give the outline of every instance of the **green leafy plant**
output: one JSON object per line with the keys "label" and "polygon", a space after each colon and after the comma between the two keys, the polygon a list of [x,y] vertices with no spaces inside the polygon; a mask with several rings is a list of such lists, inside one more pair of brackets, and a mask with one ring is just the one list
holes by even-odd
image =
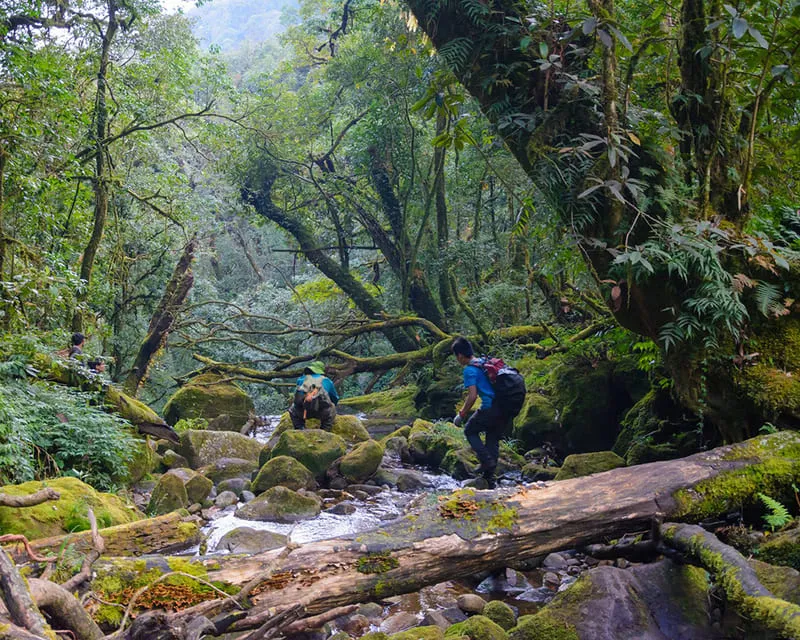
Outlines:
{"label": "green leafy plant", "polygon": [[759,432],[765,434],[771,434],[775,433],[780,430],[773,423],[767,422],[762,425],[759,429]]}
{"label": "green leafy plant", "polygon": [[779,502],[773,498],[762,493],[758,493],[758,497],[770,512],[763,516],[765,523],[769,526],[771,531],[775,531],[776,528],[780,529],[792,521],[792,517],[787,509]]}

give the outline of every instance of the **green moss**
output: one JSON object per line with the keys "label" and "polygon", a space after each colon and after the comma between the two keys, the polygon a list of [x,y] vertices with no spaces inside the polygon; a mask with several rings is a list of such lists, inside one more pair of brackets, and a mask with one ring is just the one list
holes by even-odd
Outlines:
{"label": "green moss", "polygon": [[339,468],[342,475],[350,482],[354,483],[363,482],[370,478],[377,470],[382,460],[384,452],[383,446],[376,441],[371,439],[357,445],[353,450],[345,455],[340,461]]}
{"label": "green moss", "polygon": [[45,487],[50,487],[58,491],[61,496],[59,500],[45,502],[36,506],[20,508],[0,507],[0,534],[23,534],[31,540],[64,534],[75,530],[84,530],[89,528],[88,521],[85,517],[86,509],[91,507],[99,520],[106,526],[128,523],[141,519],[143,515],[133,507],[125,504],[117,495],[101,493],[76,478],[64,477],[41,482],[34,481],[16,485],[5,485],[2,492],[14,496],[29,495]]}
{"label": "green moss", "polygon": [[180,388],[167,402],[164,408],[164,416],[168,423],[175,424],[182,419],[204,418],[208,420],[215,418],[221,415],[230,415],[233,426],[240,427],[248,420],[250,412],[255,408],[253,402],[245,392],[234,383],[227,381],[221,376],[214,374],[204,374],[194,378],[186,385]]}
{"label": "green moss", "polygon": [[295,458],[299,461],[316,477],[321,477],[332,463],[346,453],[346,444],[342,438],[334,434],[318,429],[307,429],[302,431],[290,430],[282,433],[271,453],[273,457],[285,455]]}
{"label": "green moss", "polygon": [[375,553],[360,557],[356,562],[356,568],[360,573],[369,574],[376,574],[385,573],[399,566],[399,562],[386,551],[381,553]]}
{"label": "green moss", "polygon": [[390,439],[394,437],[401,437],[406,440],[410,434],[411,430],[411,426],[407,425],[397,429],[381,439],[380,442],[384,444]]}
{"label": "green moss", "polygon": [[482,615],[477,615],[471,617],[464,621],[450,626],[445,632],[445,638],[456,636],[465,636],[473,640],[507,640],[508,637],[505,630],[487,617]]}
{"label": "green moss", "polygon": [[320,503],[318,498],[301,494],[281,486],[276,485],[238,509],[235,513],[237,517],[252,520],[285,522],[290,523],[315,517],[320,511]]}
{"label": "green moss", "polygon": [[508,636],[509,640],[580,640],[573,621],[580,619],[580,606],[592,597],[592,579],[585,573],[566,590],[560,593],[546,606],[534,615],[521,617],[516,627],[510,630]]}
{"label": "green moss", "polygon": [[259,471],[252,485],[252,491],[257,495],[275,486],[283,486],[296,491],[303,489],[313,489],[318,487],[313,475],[301,462],[289,456],[282,455],[269,459]]}
{"label": "green moss", "polygon": [[768,538],[757,550],[757,557],[761,560],[771,564],[791,567],[800,571],[800,529],[794,528],[776,534]]}
{"label": "green moss", "polygon": [[503,530],[510,531],[517,522],[519,517],[518,510],[503,503],[492,503],[491,507],[493,514],[486,527],[486,531],[490,533],[495,533]]}
{"label": "green moss", "polygon": [[437,626],[432,625],[417,627],[401,632],[390,635],[388,640],[442,640],[444,637],[444,632]]}
{"label": "green moss", "polygon": [[342,437],[347,443],[357,443],[366,441],[370,438],[369,434],[359,418],[353,415],[336,415],[331,432]]}
{"label": "green moss", "polygon": [[516,623],[516,618],[514,612],[508,604],[499,600],[494,600],[487,603],[483,609],[482,614],[507,631],[513,628]]}
{"label": "green moss", "polygon": [[779,496],[800,479],[800,442],[795,434],[788,432],[779,432],[771,435],[752,439],[731,448],[723,459],[730,461],[742,461],[747,463],[699,483],[692,488],[678,491],[673,496],[678,504],[675,518],[695,520],[728,512],[743,505],[752,503],[756,494],[762,492],[772,496]]}
{"label": "green moss", "polygon": [[409,418],[417,414],[414,402],[414,397],[419,390],[414,384],[360,396],[345,398],[339,401],[339,406],[348,408],[354,411],[366,413],[371,416]]}
{"label": "green moss", "polygon": [[564,480],[572,478],[588,476],[594,474],[625,466],[625,461],[618,455],[610,451],[599,451],[590,453],[569,455],[565,460],[555,478],[555,480]]}

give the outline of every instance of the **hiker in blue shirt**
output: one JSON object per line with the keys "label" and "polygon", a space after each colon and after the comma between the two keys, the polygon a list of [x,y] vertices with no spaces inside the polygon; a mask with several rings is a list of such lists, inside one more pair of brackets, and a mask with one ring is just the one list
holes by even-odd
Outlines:
{"label": "hiker in blue shirt", "polygon": [[306,418],[316,418],[320,420],[322,429],[331,431],[336,415],[336,405],[339,401],[339,397],[332,381],[324,375],[324,364],[320,361],[314,361],[305,367],[304,374],[297,379],[296,389],[294,399],[289,409],[290,418],[295,429],[305,429]]}
{"label": "hiker in blue shirt", "polygon": [[[468,393],[463,406],[453,420],[455,426],[461,426],[477,398],[481,397],[481,407],[469,418],[464,428],[465,435],[470,445],[475,452],[480,462],[477,472],[483,476],[491,489],[495,486],[495,473],[499,456],[499,442],[509,419],[498,403],[493,403],[495,391],[487,375],[480,365],[480,360],[475,358],[472,345],[466,338],[456,337],[451,348],[458,362],[463,366],[463,384]],[[480,433],[485,433],[485,445],[480,438]]]}

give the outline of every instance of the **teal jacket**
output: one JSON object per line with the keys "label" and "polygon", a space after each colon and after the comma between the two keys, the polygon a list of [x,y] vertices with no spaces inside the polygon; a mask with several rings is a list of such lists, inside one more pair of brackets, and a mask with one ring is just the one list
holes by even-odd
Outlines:
{"label": "teal jacket", "polygon": [[[321,374],[309,374],[315,379],[322,379],[322,387],[328,394],[334,405],[338,404],[339,397],[333,382],[325,376]],[[306,376],[304,375],[298,378],[296,383],[298,387],[302,384]]]}

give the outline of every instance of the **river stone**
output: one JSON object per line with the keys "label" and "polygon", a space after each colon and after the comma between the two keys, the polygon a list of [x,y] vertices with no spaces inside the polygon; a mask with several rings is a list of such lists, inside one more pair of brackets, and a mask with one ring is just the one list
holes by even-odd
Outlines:
{"label": "river stone", "polygon": [[407,611],[401,611],[387,617],[380,625],[380,630],[389,635],[412,628],[417,624],[417,618],[415,614]]}
{"label": "river stone", "polygon": [[363,615],[357,613],[349,616],[344,616],[336,619],[336,627],[347,634],[350,637],[358,637],[363,635],[370,628],[371,624],[368,618]]}
{"label": "river stone", "polygon": [[227,491],[232,492],[237,496],[241,496],[242,492],[250,488],[250,481],[238,477],[224,480],[219,483],[216,488],[219,493]]}
{"label": "river stone", "polygon": [[348,444],[353,444],[369,440],[370,436],[362,422],[357,416],[351,415],[336,415],[331,432],[342,437]]}
{"label": "river stone", "polygon": [[457,604],[460,609],[466,613],[479,614],[482,612],[487,603],[482,597],[474,594],[462,594],[457,597]]}
{"label": "river stone", "polygon": [[320,512],[320,501],[315,497],[307,496],[280,486],[275,486],[236,510],[235,515],[241,518],[250,520],[269,521],[292,523],[316,517]]}
{"label": "river stone", "polygon": [[473,640],[507,640],[508,637],[504,629],[488,618],[482,615],[474,615],[466,620],[451,626],[445,631],[445,638],[457,636],[465,636]]}
{"label": "river stone", "polygon": [[357,508],[351,502],[347,501],[343,501],[327,509],[325,512],[338,515],[349,515],[355,512]]}
{"label": "river stone", "polygon": [[624,459],[611,451],[601,451],[589,453],[568,455],[555,478],[555,480],[563,480],[573,478],[586,476],[626,466]]}
{"label": "river stone", "polygon": [[339,472],[351,483],[355,483],[362,482],[370,478],[377,470],[382,460],[384,451],[382,446],[376,441],[371,439],[359,444],[343,457],[339,464]]}
{"label": "river stone", "polygon": [[240,433],[243,425],[238,424],[238,420],[232,417],[228,414],[222,414],[209,421],[207,429],[215,431],[232,431]]}
{"label": "river stone", "polygon": [[474,476],[476,470],[479,464],[479,460],[470,447],[463,447],[461,448],[448,451],[443,460],[441,466],[442,470],[457,480],[464,480]]}
{"label": "river stone", "polygon": [[516,616],[512,608],[507,604],[499,600],[494,600],[487,603],[482,611],[482,615],[488,618],[507,631],[514,627],[516,623]]}
{"label": "river stone", "polygon": [[119,496],[99,492],[89,485],[76,478],[70,477],[47,479],[46,482],[32,481],[16,485],[2,485],[2,493],[14,496],[26,496],[48,487],[60,492],[60,499],[28,507],[0,507],[0,533],[25,535],[30,540],[65,534],[74,531],[88,530],[90,526],[86,513],[89,506],[93,509],[99,528],[129,523],[141,519],[144,515],[136,509],[128,507]]}
{"label": "river stone", "polygon": [[433,625],[429,625],[427,626],[418,626],[411,629],[393,634],[389,636],[389,640],[443,640],[444,636],[444,632],[439,626]]}
{"label": "river stone", "polygon": [[564,569],[568,566],[567,560],[559,553],[549,553],[545,558],[542,564],[544,568],[557,570]]}
{"label": "river stone", "polygon": [[250,412],[254,410],[254,402],[240,387],[217,374],[204,374],[191,379],[189,383],[177,390],[164,406],[164,418],[170,425],[174,425],[181,419],[203,418],[211,420],[224,414],[229,416],[233,431],[238,431],[248,419]]}
{"label": "river stone", "polygon": [[339,436],[320,429],[308,429],[304,430],[290,430],[282,433],[276,445],[271,453],[272,457],[287,455],[299,461],[317,478],[321,478],[332,463],[346,453],[346,445],[344,440]]}
{"label": "river stone", "polygon": [[366,617],[372,621],[380,621],[383,615],[383,606],[374,602],[368,602],[359,606],[358,613]]}
{"label": "river stone", "polygon": [[430,626],[434,625],[445,631],[451,624],[451,620],[450,622],[441,611],[435,610],[433,611],[428,611],[424,616],[421,622],[421,626]]}
{"label": "river stone", "polygon": [[396,437],[399,437],[407,441],[408,436],[410,435],[411,429],[411,425],[406,425],[399,428],[385,436],[380,440],[382,444],[386,445],[389,440]]}
{"label": "river stone", "polygon": [[181,434],[181,444],[177,452],[186,458],[192,468],[197,469],[206,465],[212,465],[225,458],[236,458],[250,461],[255,464],[257,462],[262,445],[256,440],[235,432],[221,432],[202,430],[188,430]]}
{"label": "river stone", "polygon": [[239,500],[237,494],[232,491],[226,491],[221,492],[214,500],[214,505],[219,508],[223,509],[229,506],[237,504]]}
{"label": "river stone", "polygon": [[410,461],[410,455],[407,438],[403,437],[395,436],[388,439],[380,440],[384,445],[386,453],[392,455],[398,459],[406,462]]}
{"label": "river stone", "polygon": [[300,462],[292,457],[282,455],[270,459],[262,466],[252,484],[253,493],[259,494],[275,486],[283,486],[296,491],[302,489],[312,490],[317,488],[317,484],[311,472]]}
{"label": "river stone", "polygon": [[466,439],[461,432],[457,436],[450,433],[438,431],[432,423],[417,418],[412,426],[408,441],[411,459],[418,464],[423,464],[434,468],[438,468],[449,451],[461,448],[467,445]]}
{"label": "river stone", "polygon": [[226,480],[235,479],[249,480],[252,475],[258,468],[252,460],[248,460],[237,458],[221,458],[212,464],[201,467],[197,470],[215,483],[220,483]]}
{"label": "river stone", "polygon": [[537,463],[528,463],[522,467],[522,478],[526,481],[545,481],[554,479],[561,467],[546,467]]}
{"label": "river stone", "polygon": [[162,457],[162,464],[168,469],[186,467],[188,467],[188,462],[185,457],[180,455],[171,449],[165,451]]}
{"label": "river stone", "polygon": [[147,512],[154,515],[162,515],[189,506],[189,500],[184,482],[181,478],[173,474],[167,473],[162,475],[152,493],[147,508]]}
{"label": "river stone", "polygon": [[254,493],[248,490],[244,490],[240,496],[240,500],[245,503],[251,502],[256,497]]}
{"label": "river stone", "polygon": [[182,481],[185,487],[187,496],[190,504],[201,502],[206,499],[213,486],[212,481],[196,471],[188,468],[178,468],[169,470],[164,476],[175,475]]}
{"label": "river stone", "polygon": [[261,552],[286,546],[288,541],[288,537],[284,535],[268,531],[255,529],[248,527],[239,527],[225,534],[219,541],[217,545],[217,550],[225,550],[235,553],[255,554]]}
{"label": "river stone", "polygon": [[374,496],[382,492],[384,490],[379,486],[368,484],[352,484],[347,486],[347,491],[355,496],[355,493],[360,491],[365,493],[369,496]]}

